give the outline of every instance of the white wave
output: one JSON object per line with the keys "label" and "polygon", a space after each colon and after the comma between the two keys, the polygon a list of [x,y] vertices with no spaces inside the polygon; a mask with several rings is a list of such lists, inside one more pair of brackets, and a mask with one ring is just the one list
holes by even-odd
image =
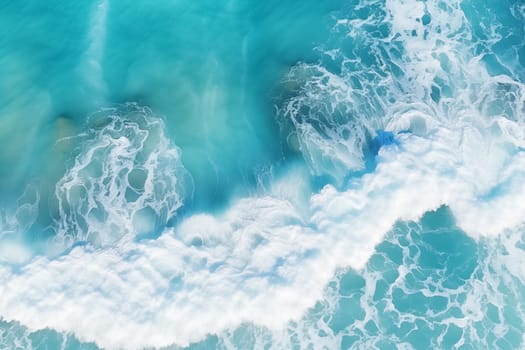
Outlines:
{"label": "white wave", "polygon": [[294,133],[291,140],[297,140],[300,149],[315,175],[321,175],[327,172],[332,174],[337,178],[342,178],[350,170],[359,170],[365,167],[363,148],[366,143],[367,133],[374,130],[373,122],[361,124],[362,120],[355,121],[351,120],[346,123],[341,123],[340,114],[348,114],[342,118],[347,118],[353,111],[347,102],[351,99],[354,89],[343,79],[319,66],[312,67],[302,64],[293,68],[288,77],[289,81],[295,82],[307,79],[304,83],[304,94],[292,99],[285,107],[284,116],[291,119],[294,125]]}
{"label": "white wave", "polygon": [[146,108],[141,108],[131,103],[120,107],[107,109],[91,116],[87,132],[78,137],[79,149],[72,165],[56,185],[55,194],[58,201],[55,228],[56,233],[54,239],[61,249],[79,241],[87,241],[100,245],[113,244],[124,237],[131,239],[140,234],[154,234],[156,230],[166,224],[183,204],[184,193],[191,193],[191,183],[186,172],[181,163],[179,150],[173,146],[164,134],[163,123]]}
{"label": "white wave", "polygon": [[[276,194],[240,200],[224,213],[217,216],[201,214],[186,219],[177,229],[167,231],[157,240],[141,243],[128,242],[114,249],[100,250],[90,246],[76,247],[68,254],[56,259],[38,258],[23,268],[23,273],[14,273],[5,268],[1,276],[0,314],[7,319],[15,319],[33,329],[46,326],[63,331],[73,331],[80,339],[96,341],[99,345],[110,348],[135,348],[187,343],[248,321],[274,329],[282,327],[291,319],[297,319],[322,296],[323,289],[339,266],[363,267],[376,245],[398,219],[415,220],[425,212],[446,203],[450,206],[460,226],[471,234],[493,234],[521,222],[525,216],[525,206],[519,201],[525,194],[523,175],[525,157],[520,152],[511,156],[498,167],[491,164],[487,171],[507,174],[500,179],[513,185],[491,198],[481,198],[484,179],[476,181],[479,164],[495,155],[505,155],[493,138],[482,139],[441,127],[435,130],[431,139],[409,134],[399,135],[400,144],[382,148],[377,170],[356,181],[348,191],[340,192],[328,185],[312,197],[307,211],[297,209],[290,200],[279,198]],[[476,143],[482,155],[476,163],[471,153],[461,150],[468,142]],[[484,148],[483,141],[491,144],[491,149]]]}
{"label": "white wave", "polygon": [[411,222],[399,224],[388,235],[385,242],[361,271],[343,270],[338,272],[328,286],[322,299],[300,320],[291,323],[285,328],[275,331],[251,325],[246,325],[218,334],[217,349],[288,349],[293,348],[334,349],[345,348],[360,349],[393,348],[409,349],[432,348],[460,348],[465,345],[475,348],[521,348],[524,342],[522,321],[525,314],[525,276],[522,268],[525,236],[523,226],[497,237],[484,238],[476,243],[465,236],[455,228],[441,222],[439,228],[425,229],[422,225]]}
{"label": "white wave", "polygon": [[[187,218],[176,228],[167,230],[156,240],[140,242],[126,240],[112,249],[100,249],[93,245],[74,247],[69,254],[54,259],[37,257],[19,272],[0,265],[0,315],[8,320],[18,320],[32,329],[47,327],[76,334],[80,339],[94,341],[106,348],[139,348],[147,346],[184,345],[249,321],[276,330],[286,327],[290,319],[298,319],[322,297],[324,288],[339,267],[363,268],[379,242],[398,220],[416,220],[427,211],[445,204],[450,207],[460,227],[471,236],[495,235],[521,224],[525,215],[525,170],[523,120],[524,85],[504,76],[490,77],[479,60],[458,49],[460,40],[450,35],[465,23],[443,15],[441,22],[451,24],[450,31],[432,34],[435,38],[407,45],[406,63],[389,56],[394,63],[404,64],[405,72],[401,88],[391,74],[379,81],[379,87],[393,86],[384,96],[362,94],[362,103],[373,100],[370,104],[353,110],[357,119],[352,121],[357,136],[380,126],[396,133],[398,143],[382,147],[379,152],[375,171],[353,180],[342,191],[329,184],[300,206],[300,193],[306,182],[297,170],[285,174],[274,188],[255,197],[239,199],[223,213],[216,215],[199,214]],[[129,147],[132,140],[120,134],[112,136],[117,124],[110,122],[110,127],[91,142],[58,187],[58,196],[73,210],[60,215],[73,224],[71,229],[64,227],[66,233],[79,232],[85,237],[89,236],[81,223],[98,204],[85,209],[85,203],[99,202],[115,224],[88,224],[88,232],[93,227],[132,230],[134,211],[112,212],[122,206],[124,185],[115,169],[132,169],[136,155]],[[325,75],[309,81],[323,85],[301,91],[308,94],[307,107],[326,108],[320,128],[308,128],[298,114],[293,115],[299,131],[301,148],[314,166],[328,156],[336,177],[344,176],[342,169],[360,165],[359,142],[352,144],[352,136],[336,133],[326,136],[333,120],[331,112],[355,103],[352,95],[348,104],[344,100],[353,90],[348,87],[348,80]],[[403,8],[387,1],[394,30],[389,40],[409,41]],[[81,174],[98,148],[112,164],[103,177]],[[450,83],[437,88],[444,90],[447,85],[455,94],[448,97],[444,92],[434,103],[431,93],[436,76],[451,77]],[[79,183],[89,189],[97,184],[103,191],[87,192],[90,200],[79,202],[75,200],[73,185]],[[424,15],[417,2],[409,2],[410,18]],[[457,64],[455,72],[442,67],[441,53]],[[385,113],[375,121],[366,120],[361,113],[370,112]],[[177,159],[179,155],[160,142],[154,144]],[[137,209],[159,200],[153,193]],[[328,94],[326,106],[319,107],[319,94]],[[141,128],[133,127],[133,139],[141,140]],[[439,40],[454,48],[439,49]],[[312,69],[325,74],[321,66]],[[326,347],[336,344],[327,339]],[[316,146],[319,157],[311,152]]]}
{"label": "white wave", "polygon": [[[489,47],[501,39],[492,27],[487,29],[489,38],[482,42],[475,42],[472,31],[458,1],[450,2],[386,1],[386,9],[374,10],[379,5],[364,0],[361,5],[369,8],[370,16],[365,19],[354,18],[338,21],[333,31],[342,37],[335,41],[336,47],[319,47],[324,54],[322,63],[314,64],[301,63],[294,67],[286,79],[294,94],[280,111],[283,124],[291,124],[290,143],[297,143],[313,174],[331,176],[339,186],[350,171],[364,170],[367,144],[380,128],[397,132],[407,130],[425,136],[435,124],[455,125],[458,130],[465,127],[483,129],[489,126],[495,118],[515,120],[523,120],[523,85],[506,76],[490,76],[483,60],[483,54],[476,53],[476,45]],[[398,120],[415,111],[422,115],[403,125]]]}

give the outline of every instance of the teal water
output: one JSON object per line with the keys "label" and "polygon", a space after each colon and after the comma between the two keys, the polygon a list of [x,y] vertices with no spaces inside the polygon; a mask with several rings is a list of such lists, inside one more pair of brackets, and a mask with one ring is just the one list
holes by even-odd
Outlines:
{"label": "teal water", "polygon": [[[195,200],[209,205],[224,202],[228,191],[236,185],[253,185],[259,169],[270,167],[282,158],[274,115],[274,99],[280,89],[279,84],[291,65],[300,60],[314,60],[313,46],[327,36],[329,29],[329,12],[339,7],[336,0],[318,4],[304,4],[240,2],[217,4],[213,2],[152,4],[144,2],[131,5],[120,2],[90,2],[67,4],[59,1],[48,3],[34,1],[21,5],[3,3],[2,19],[3,43],[2,48],[3,65],[2,107],[4,116],[2,130],[19,136],[8,142],[2,153],[2,188],[19,190],[35,175],[53,171],[57,166],[42,160],[51,158],[52,145],[58,138],[81,132],[87,115],[111,104],[133,102],[149,107],[158,115],[164,115],[168,134],[183,151],[184,164],[191,172],[196,185]],[[44,178],[46,186],[54,184],[55,178]],[[43,164],[34,164],[38,158]]]}
{"label": "teal water", "polygon": [[0,349],[145,349],[517,349],[525,346],[525,237],[523,228],[525,185],[525,6],[518,1],[436,0],[223,1],[137,1],[132,4],[117,0],[64,2],[31,0],[21,4],[0,0],[0,279]]}

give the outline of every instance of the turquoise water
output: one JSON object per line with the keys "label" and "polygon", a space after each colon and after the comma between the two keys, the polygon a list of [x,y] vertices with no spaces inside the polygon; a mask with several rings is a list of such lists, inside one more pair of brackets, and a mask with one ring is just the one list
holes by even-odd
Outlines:
{"label": "turquoise water", "polygon": [[132,4],[117,0],[64,2],[31,0],[21,4],[0,0],[0,297],[0,349],[145,349],[515,349],[525,347],[525,230],[525,152],[525,5],[517,1],[330,0],[326,1],[137,1]]}

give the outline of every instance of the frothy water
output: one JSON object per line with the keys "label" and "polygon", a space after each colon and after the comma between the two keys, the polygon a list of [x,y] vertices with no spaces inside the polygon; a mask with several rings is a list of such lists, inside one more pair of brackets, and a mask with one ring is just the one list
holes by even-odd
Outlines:
{"label": "frothy water", "polygon": [[[328,349],[519,348],[525,345],[524,205],[525,191],[525,43],[525,6],[515,2],[439,1],[360,1],[294,4],[287,2],[155,3],[138,2],[135,8],[115,0],[73,5],[51,3],[44,11],[36,1],[19,8],[5,3],[7,40],[0,42],[4,82],[0,84],[0,132],[6,146],[0,153],[0,348],[94,349],[98,348],[281,349]],[[68,28],[72,39],[61,46],[35,47],[25,36],[40,31],[32,40],[40,44],[58,28]],[[13,19],[40,19],[16,31]],[[74,72],[58,69],[68,64],[75,66]]]}
{"label": "frothy water", "polygon": [[[56,217],[58,229],[54,236],[54,240],[64,240],[66,246],[73,242],[86,241],[99,245],[112,245],[127,236],[133,237],[154,232],[168,223],[182,205],[185,189],[191,192],[192,184],[180,161],[180,151],[170,144],[164,133],[164,126],[161,120],[152,115],[148,109],[140,108],[135,105],[127,105],[114,109],[107,109],[89,117],[87,132],[78,136],[79,149],[71,167],[57,183],[54,196],[58,199]],[[67,142],[71,140],[65,139],[57,142]]]}

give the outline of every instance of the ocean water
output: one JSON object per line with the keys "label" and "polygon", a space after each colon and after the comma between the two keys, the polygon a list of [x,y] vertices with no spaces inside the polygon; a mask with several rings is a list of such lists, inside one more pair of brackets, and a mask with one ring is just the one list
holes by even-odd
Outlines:
{"label": "ocean water", "polygon": [[225,0],[93,1],[27,0],[22,3],[0,0],[0,349],[525,349],[525,14],[525,3],[517,0],[375,0],[279,1]]}

